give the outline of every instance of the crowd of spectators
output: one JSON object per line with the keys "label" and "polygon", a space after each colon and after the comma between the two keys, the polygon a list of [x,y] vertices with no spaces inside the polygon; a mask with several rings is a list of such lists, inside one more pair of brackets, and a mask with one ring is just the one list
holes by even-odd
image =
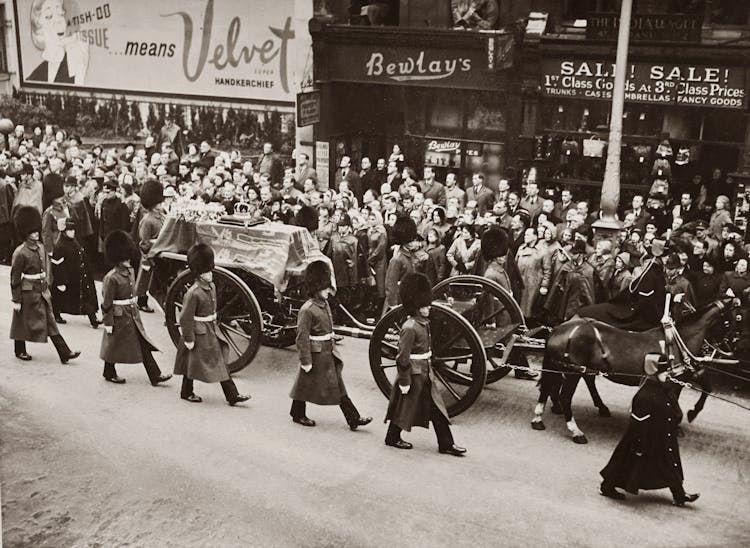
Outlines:
{"label": "crowd of spectators", "polygon": [[[78,137],[37,128],[29,135],[19,125],[0,157],[0,258],[7,263],[13,248],[11,223],[13,208],[22,205],[61,209],[77,223],[76,236],[102,271],[101,244],[111,231],[122,229],[137,235],[141,209],[138,189],[149,179],[163,183],[166,210],[178,196],[205,202],[220,202],[230,214],[236,211],[257,218],[306,226],[332,261],[341,301],[353,311],[376,317],[383,308],[388,265],[396,248],[391,231],[398,217],[407,216],[415,223],[422,244],[416,256],[417,266],[435,284],[450,276],[470,273],[484,275],[491,261],[482,252],[482,234],[495,225],[508,231],[510,246],[501,268],[507,272],[509,290],[515,295],[529,324],[568,319],[579,306],[610,299],[637,277],[644,257],[662,257],[666,274],[665,285],[676,293],[683,306],[698,307],[730,288],[739,300],[746,298],[750,280],[744,231],[733,224],[729,197],[720,185],[667,180],[644,195],[636,195],[619,214],[623,225],[614,241],[594,241],[592,226],[601,214],[588,201],[576,201],[571,189],[543,189],[534,181],[516,187],[516,181],[502,180],[490,186],[481,172],[472,175],[464,187],[455,172],[438,181],[434,169],[408,160],[396,144],[388,158],[362,158],[357,170],[349,156],[341,157],[332,187],[315,172],[306,153],[297,153],[295,165],[285,165],[268,142],[259,156],[250,159],[236,151],[217,152],[206,142],[188,145],[186,154],[179,158],[168,140],[149,137],[143,146],[127,145],[119,149],[83,145]],[[45,183],[51,176],[64,179],[64,197],[47,196]],[[55,226],[43,233],[49,250],[54,246]],[[748,211],[748,200],[740,208]]]}

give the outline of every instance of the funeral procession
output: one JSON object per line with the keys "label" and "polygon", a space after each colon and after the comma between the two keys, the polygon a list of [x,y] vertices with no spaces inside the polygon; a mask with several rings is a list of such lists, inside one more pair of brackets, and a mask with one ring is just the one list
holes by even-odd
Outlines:
{"label": "funeral procession", "polygon": [[0,0],[0,288],[0,521],[0,547],[131,547],[749,547],[750,533],[750,0]]}

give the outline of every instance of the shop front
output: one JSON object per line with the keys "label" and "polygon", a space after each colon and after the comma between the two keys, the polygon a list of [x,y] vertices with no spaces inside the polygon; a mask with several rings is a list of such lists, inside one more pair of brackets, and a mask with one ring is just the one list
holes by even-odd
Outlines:
{"label": "shop front", "polygon": [[464,181],[474,171],[484,170],[491,180],[498,180],[514,162],[515,150],[512,140],[520,123],[520,99],[509,59],[509,35],[505,33],[465,33],[427,29],[354,29],[350,27],[328,26],[312,32],[315,56],[316,85],[321,91],[321,121],[315,128],[316,142],[330,149],[331,180],[342,155],[350,155],[356,167],[365,155],[375,164],[381,158],[387,161],[397,144],[404,156],[403,164],[415,169],[420,177],[423,166],[434,166],[439,181],[453,171]]}
{"label": "shop front", "polygon": [[[621,183],[624,198],[635,192],[648,192],[655,180],[665,180],[673,190],[688,184],[697,175],[710,182],[718,169],[721,173],[720,181],[725,185],[728,175],[742,166],[747,134],[747,69],[743,62],[726,55],[724,62],[698,63],[635,58],[628,66],[621,157]],[[614,74],[614,62],[606,57],[556,56],[552,53],[540,61],[540,97],[533,146],[527,147],[527,156],[520,159],[526,170],[547,186],[579,188],[582,194],[598,194],[604,176]]]}

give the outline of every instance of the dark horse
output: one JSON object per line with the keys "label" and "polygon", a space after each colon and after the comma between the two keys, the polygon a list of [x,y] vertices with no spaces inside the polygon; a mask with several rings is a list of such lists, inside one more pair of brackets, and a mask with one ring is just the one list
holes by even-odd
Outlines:
{"label": "dark horse", "polygon": [[[612,382],[638,387],[644,374],[643,366],[646,353],[662,353],[660,341],[666,340],[664,327],[659,327],[643,332],[632,332],[619,329],[595,320],[576,317],[554,328],[546,343],[539,397],[532,423],[533,429],[544,430],[542,417],[547,399],[559,393],[559,402],[568,427],[576,443],[587,443],[587,439],[574,420],[571,407],[571,402],[579,381],[584,374],[592,375],[598,372],[605,373]],[[717,300],[682,318],[676,325],[676,330],[690,353],[698,356],[708,330],[722,315],[727,308],[725,301]],[[684,380],[698,383],[704,391],[694,409],[687,413],[691,421],[701,409],[711,388],[701,368],[685,367]],[[683,364],[687,358],[675,343],[670,350],[675,357],[675,364]],[[675,385],[677,396],[682,387]]]}

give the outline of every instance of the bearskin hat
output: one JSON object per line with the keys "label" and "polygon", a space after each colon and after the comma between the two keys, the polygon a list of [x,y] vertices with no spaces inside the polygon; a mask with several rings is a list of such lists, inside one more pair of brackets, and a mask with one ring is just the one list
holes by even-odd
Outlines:
{"label": "bearskin hat", "polygon": [[490,261],[496,258],[506,256],[508,252],[509,244],[509,240],[507,232],[502,227],[492,227],[485,231],[481,238],[481,249],[483,257],[486,261]]}
{"label": "bearskin hat", "polygon": [[405,245],[417,239],[418,235],[416,224],[410,217],[404,216],[399,216],[394,223],[391,234],[394,243],[398,245]]}
{"label": "bearskin hat", "polygon": [[323,261],[314,261],[308,265],[305,271],[304,283],[307,295],[311,297],[316,293],[326,288],[331,287],[331,270],[328,264]]}
{"label": "bearskin hat", "polygon": [[311,232],[317,229],[318,221],[318,216],[315,209],[307,205],[303,205],[296,214],[294,220],[294,225],[306,228]]}
{"label": "bearskin hat", "polygon": [[117,230],[110,233],[105,240],[104,245],[105,257],[109,263],[114,264],[134,258],[137,254],[137,250],[133,241],[129,234],[121,230]]}
{"label": "bearskin hat", "polygon": [[151,209],[164,200],[164,189],[162,184],[158,181],[151,179],[146,181],[145,181],[141,188],[140,195],[142,206],[146,209]]}
{"label": "bearskin hat", "polygon": [[21,239],[26,239],[32,232],[41,232],[42,224],[41,214],[37,208],[30,206],[23,206],[18,208],[13,217],[13,223],[18,236]]}
{"label": "bearskin hat", "polygon": [[429,280],[424,274],[418,273],[410,273],[403,278],[399,286],[399,295],[401,303],[408,314],[415,314],[419,308],[430,305],[433,299],[431,286]]}
{"label": "bearskin hat", "polygon": [[55,173],[49,173],[43,177],[43,208],[45,209],[51,205],[53,200],[64,196],[63,182],[64,183],[63,177]]}
{"label": "bearskin hat", "polygon": [[196,243],[188,250],[187,257],[188,266],[192,273],[196,275],[208,272],[214,269],[214,251],[210,246],[204,243]]}

